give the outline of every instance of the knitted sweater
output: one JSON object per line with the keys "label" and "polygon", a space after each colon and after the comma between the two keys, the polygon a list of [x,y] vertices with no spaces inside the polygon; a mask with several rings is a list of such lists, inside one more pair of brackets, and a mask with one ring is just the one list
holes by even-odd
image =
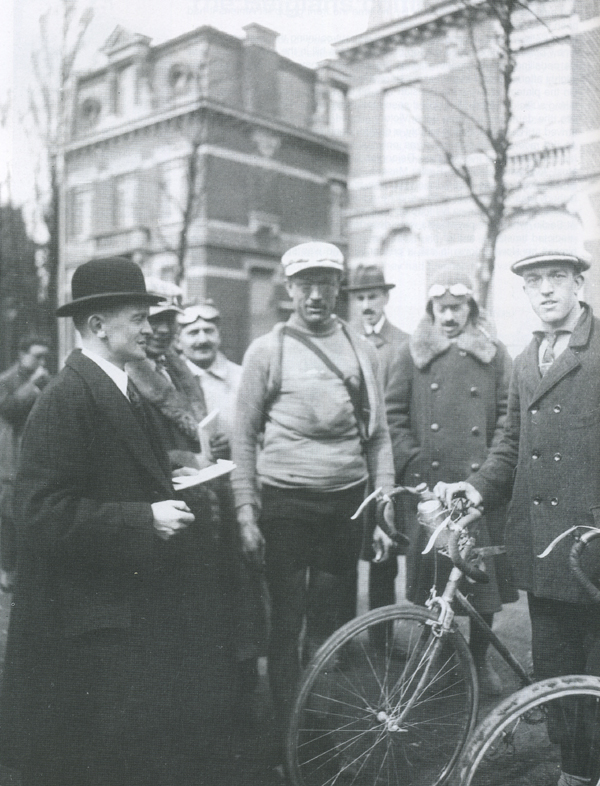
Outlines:
{"label": "knitted sweater", "polygon": [[[369,415],[366,441],[362,443],[348,392],[339,378],[309,349],[287,334],[280,338],[277,328],[252,342],[245,356],[237,401],[233,458],[237,466],[232,481],[237,506],[259,503],[259,482],[283,488],[305,488],[324,493],[351,487],[370,478],[375,486],[392,487],[394,476],[390,441],[384,412],[381,385],[378,377],[376,352],[369,342],[337,321],[326,335],[320,336],[307,332],[293,315],[289,324],[306,333],[334,362],[348,376],[363,377]],[[280,349],[282,353],[280,388],[271,403],[269,386]]]}

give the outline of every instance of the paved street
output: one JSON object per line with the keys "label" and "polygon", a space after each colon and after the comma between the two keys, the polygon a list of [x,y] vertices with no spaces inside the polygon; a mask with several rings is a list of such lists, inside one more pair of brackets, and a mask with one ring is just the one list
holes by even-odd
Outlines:
{"label": "paved street", "polygon": [[[179,786],[254,786],[277,786],[280,782],[272,767],[276,754],[273,746],[274,730],[269,703],[265,660],[261,659],[261,678],[256,705],[256,720],[253,730],[240,723],[241,728],[234,729],[231,741],[234,756],[229,756],[229,763],[224,774],[217,779],[212,773],[196,774],[193,779],[182,782]],[[495,629],[519,659],[528,669],[530,664],[529,641],[529,625],[525,598],[521,597],[519,602],[506,607],[501,614],[497,615]],[[3,657],[5,645],[11,597],[0,593],[0,649]],[[493,657],[496,668],[503,677],[505,691],[502,698],[518,688],[517,682],[508,668],[494,652]],[[361,563],[359,590],[359,613],[366,610],[366,565]],[[17,775],[5,769],[0,769],[0,786],[21,786]],[[483,699],[479,715],[488,712],[495,702]],[[398,596],[403,597],[403,570],[398,578]]]}

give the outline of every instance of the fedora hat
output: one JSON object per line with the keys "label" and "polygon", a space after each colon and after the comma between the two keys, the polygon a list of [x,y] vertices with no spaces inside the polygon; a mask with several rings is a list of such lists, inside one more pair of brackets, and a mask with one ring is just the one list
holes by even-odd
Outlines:
{"label": "fedora hat", "polygon": [[81,265],[74,272],[71,284],[72,300],[56,309],[56,316],[63,317],[72,316],[88,306],[108,301],[115,302],[140,302],[149,305],[154,305],[165,300],[164,296],[147,293],[145,281],[141,268],[134,262],[124,257],[113,257],[104,259],[95,259]]}
{"label": "fedora hat", "polygon": [[346,291],[350,292],[375,289],[380,289],[389,290],[395,287],[395,284],[385,282],[383,270],[378,265],[370,265],[366,266],[360,265],[350,272],[349,282],[345,288]]}

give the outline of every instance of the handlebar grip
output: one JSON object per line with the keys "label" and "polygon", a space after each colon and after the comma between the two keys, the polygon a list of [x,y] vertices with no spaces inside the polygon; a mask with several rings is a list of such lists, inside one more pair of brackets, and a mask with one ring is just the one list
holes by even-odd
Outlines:
{"label": "handlebar grip", "polygon": [[490,583],[490,575],[464,560],[460,552],[458,544],[461,532],[457,530],[452,532],[449,537],[448,544],[448,552],[451,559],[455,566],[459,568],[462,572],[470,578],[479,583]]}
{"label": "handlebar grip", "polygon": [[600,537],[600,532],[593,531],[584,534],[581,539],[577,540],[572,547],[569,556],[569,565],[576,579],[590,597],[593,602],[600,603],[600,589],[596,587],[585,573],[581,566],[581,557],[585,548],[590,541]]}

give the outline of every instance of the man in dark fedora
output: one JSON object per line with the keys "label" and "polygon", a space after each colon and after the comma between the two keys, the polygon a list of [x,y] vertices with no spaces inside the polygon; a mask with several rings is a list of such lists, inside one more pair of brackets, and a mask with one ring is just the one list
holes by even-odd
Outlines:
{"label": "man in dark fedora", "polygon": [[[188,731],[181,716],[180,699],[191,691],[179,680],[182,651],[179,623],[181,598],[192,589],[194,557],[185,546],[194,529],[194,515],[174,491],[168,459],[156,434],[154,409],[143,402],[124,371],[125,363],[145,358],[149,306],[162,298],[147,293],[141,268],[126,258],[89,261],[76,269],[72,281],[72,301],[57,309],[57,316],[72,317],[83,347],[70,355],[64,368],[38,398],[25,429],[15,491],[15,515],[19,538],[19,568],[11,618],[0,707],[0,751],[2,764],[21,770],[23,786],[153,786],[175,782],[171,767]],[[207,679],[216,680],[221,647],[207,659]],[[207,723],[216,725],[216,707],[207,712]]]}
{"label": "man in dark fedora", "polygon": [[[385,313],[390,291],[396,285],[385,281],[383,270],[377,265],[359,266],[351,271],[346,290],[350,295],[359,329],[376,348],[378,353],[379,367],[385,394],[389,383],[391,373],[397,361],[401,347],[405,344],[410,336],[389,321]],[[394,603],[396,599],[395,582],[398,571],[398,561],[394,557],[383,562],[370,562],[369,573],[369,603],[371,609]],[[400,546],[398,551],[402,553],[404,547]]]}

